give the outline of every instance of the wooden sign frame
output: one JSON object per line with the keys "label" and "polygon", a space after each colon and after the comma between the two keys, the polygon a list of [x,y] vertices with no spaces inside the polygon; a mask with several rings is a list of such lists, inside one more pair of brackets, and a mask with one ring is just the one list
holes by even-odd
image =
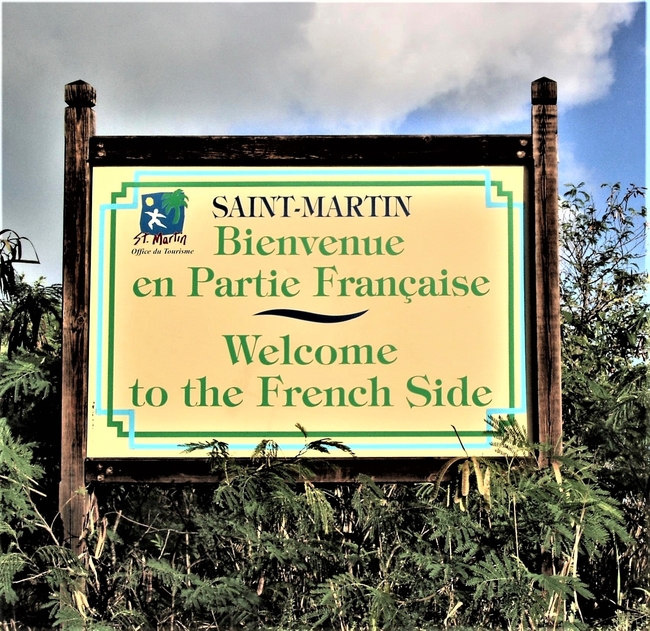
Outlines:
{"label": "wooden sign frame", "polygon": [[[525,264],[529,398],[533,421],[532,439],[561,447],[561,398],[559,342],[559,286],[557,198],[557,118],[556,83],[543,77],[532,84],[532,133],[523,135],[461,136],[215,136],[95,137],[94,110],[95,90],[82,81],[66,85],[66,161],[64,207],[64,282],[62,476],[59,504],[72,545],[84,507],[84,499],[74,492],[90,483],[113,482],[216,482],[206,459],[106,459],[90,460],[86,459],[86,405],[88,393],[88,324],[90,297],[90,236],[91,170],[98,166],[366,166],[370,167],[453,166],[517,166],[525,169],[525,232],[528,244]],[[352,482],[359,473],[366,473],[378,481],[421,481],[431,477],[448,458],[357,458],[333,458],[337,467],[324,469],[318,479],[330,482]]]}

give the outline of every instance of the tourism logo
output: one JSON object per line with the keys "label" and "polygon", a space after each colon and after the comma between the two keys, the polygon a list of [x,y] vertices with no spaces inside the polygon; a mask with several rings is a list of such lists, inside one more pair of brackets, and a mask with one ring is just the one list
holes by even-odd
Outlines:
{"label": "tourism logo", "polygon": [[155,245],[175,242],[185,243],[186,237],[183,233],[185,214],[188,204],[188,197],[181,188],[171,192],[164,192],[146,193],[141,196],[142,204],[139,226],[141,231],[135,238],[135,245],[141,244],[148,244]]}

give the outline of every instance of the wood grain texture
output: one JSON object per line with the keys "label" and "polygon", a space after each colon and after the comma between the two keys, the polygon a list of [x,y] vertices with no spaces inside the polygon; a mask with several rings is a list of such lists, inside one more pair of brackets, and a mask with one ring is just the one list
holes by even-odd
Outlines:
{"label": "wood grain texture", "polygon": [[256,165],[295,166],[306,165],[341,166],[449,166],[472,165],[520,165],[532,160],[531,136],[525,134],[502,136],[152,136],[96,137],[91,140],[90,159],[93,166],[118,166],[123,165],[162,166]]}
{"label": "wood grain texture", "polygon": [[92,109],[95,103],[95,89],[87,83],[80,81],[65,85],[65,99],[68,105],[65,111],[65,164],[64,187],[62,374],[62,433],[61,478],[59,490],[59,505],[64,528],[64,540],[77,554],[83,550],[79,538],[86,509],[84,462],[86,450],[86,419],[90,250],[90,170],[88,162],[89,139],[95,132],[95,115]]}
{"label": "wood grain texture", "polygon": [[[539,441],[553,445],[557,453],[562,453],[561,350],[560,325],[559,257],[558,178],[558,130],[557,83],[544,77],[532,83],[532,138],[534,165],[535,251],[537,379],[537,389]],[[540,465],[548,465],[548,459],[540,455]]]}
{"label": "wood grain texture", "polygon": [[[538,297],[532,299],[533,312],[536,316],[532,346],[533,364],[539,362],[539,381],[535,379],[540,395],[538,414],[540,422],[539,438],[549,440],[561,433],[561,416],[557,414],[559,398],[559,287],[554,280],[557,270],[557,105],[549,101],[554,82],[542,78],[533,84],[533,133],[493,136],[112,136],[92,137],[84,149],[82,137],[94,135],[94,120],[91,108],[95,100],[82,85],[66,85],[66,98],[74,111],[66,114],[66,174],[66,208],[73,217],[64,237],[71,252],[63,257],[70,276],[68,285],[75,288],[66,308],[67,325],[68,365],[81,367],[87,356],[88,239],[90,235],[88,169],[82,156],[88,155],[91,167],[132,165],[138,166],[364,166],[523,166],[534,173],[534,233],[537,237],[531,275]],[[76,463],[65,488],[62,479],[61,503],[83,484],[143,482],[152,483],[217,483],[219,478],[210,473],[207,461],[186,459],[87,461],[80,479],[78,462],[83,463],[85,440],[86,373],[84,369],[68,374],[70,406],[64,414],[74,418],[63,441]],[[367,459],[340,460],[334,470],[318,472],[319,482],[352,482],[359,473],[366,473],[379,482],[417,482],[433,478],[448,459],[433,458]],[[79,523],[78,516],[66,518],[71,526]],[[557,313],[553,322],[546,315]]]}
{"label": "wood grain texture", "polygon": [[[211,472],[208,459],[169,458],[170,459],[95,459],[86,461],[86,483],[112,484],[119,483],[189,484],[218,483],[224,478]],[[313,470],[316,477],[309,480],[319,483],[357,483],[359,474],[369,475],[374,481],[383,483],[422,482],[435,480],[445,464],[453,458],[335,458],[304,460]],[[446,471],[447,479],[457,471],[452,467]],[[243,464],[250,463],[250,459],[236,459]]]}

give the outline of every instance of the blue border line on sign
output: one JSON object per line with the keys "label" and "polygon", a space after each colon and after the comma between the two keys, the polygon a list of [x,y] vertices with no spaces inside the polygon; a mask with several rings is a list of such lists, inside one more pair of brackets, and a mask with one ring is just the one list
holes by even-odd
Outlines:
{"label": "blue border line on sign", "polygon": [[[142,182],[143,177],[212,177],[233,179],[264,175],[378,175],[478,175],[484,178],[485,200],[486,208],[507,208],[509,203],[492,200],[491,170],[482,168],[473,169],[403,168],[368,168],[364,169],[326,168],[275,169],[263,168],[220,171],[202,170],[139,170],[134,172],[134,182]],[[104,323],[105,233],[106,212],[113,210],[133,210],[138,208],[139,188],[134,187],[132,203],[100,204],[99,244],[98,297],[96,386],[96,415],[107,416],[109,411],[102,407],[102,379]],[[346,443],[352,450],[417,450],[448,449],[460,451],[464,448],[457,442],[451,443],[420,443],[416,444],[400,443]],[[115,409],[112,416],[126,416],[128,420],[128,436],[129,450],[180,450],[184,444],[158,443],[136,443],[135,409]],[[510,415],[527,412],[527,397],[525,375],[525,342],[520,347],[520,367],[519,392],[521,404],[518,408],[491,408],[486,411],[486,431],[490,433],[490,417],[497,415]],[[523,261],[523,239],[524,235],[523,202],[512,202],[512,206],[519,214],[519,237],[520,248],[517,255]],[[465,443],[468,448],[482,448],[492,446],[491,432],[482,442]],[[252,450],[258,445],[251,443],[228,443],[232,450]],[[522,300],[519,312],[520,330],[525,332],[525,314]],[[520,264],[519,285],[522,292],[524,285],[524,266]],[[290,443],[279,443],[280,448],[288,449],[297,446]]]}

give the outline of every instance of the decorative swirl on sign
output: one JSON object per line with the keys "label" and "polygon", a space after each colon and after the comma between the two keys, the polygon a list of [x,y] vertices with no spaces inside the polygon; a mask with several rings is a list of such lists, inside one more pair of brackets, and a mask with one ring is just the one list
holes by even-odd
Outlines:
{"label": "decorative swirl on sign", "polygon": [[291,318],[310,322],[331,324],[345,322],[359,317],[365,314],[368,310],[361,311],[356,313],[349,314],[335,315],[322,314],[305,311],[290,309],[272,309],[260,312],[253,315],[270,315]]}

